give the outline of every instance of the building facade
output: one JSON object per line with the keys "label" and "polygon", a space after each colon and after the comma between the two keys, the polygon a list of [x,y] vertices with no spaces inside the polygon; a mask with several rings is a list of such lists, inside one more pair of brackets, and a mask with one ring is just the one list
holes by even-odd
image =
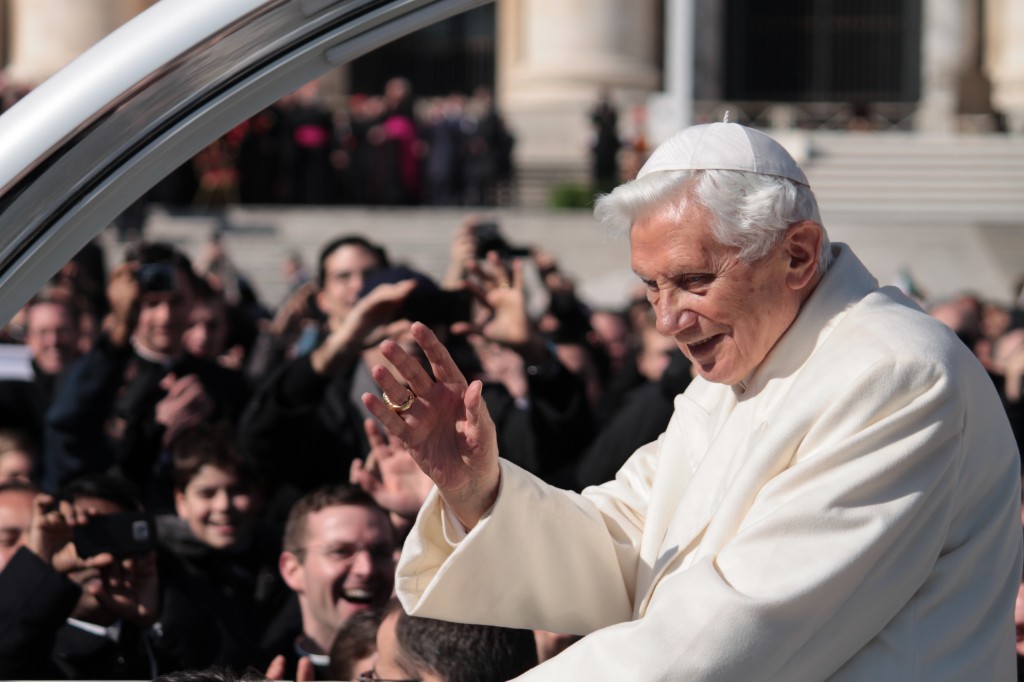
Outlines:
{"label": "building facade", "polygon": [[[370,88],[387,75],[407,75],[417,93],[440,94],[440,89],[470,91],[478,85],[490,85],[516,139],[516,157],[521,169],[584,169],[594,137],[591,113],[601,91],[607,91],[618,110],[619,135],[631,145],[649,145],[682,122],[720,119],[727,108],[733,119],[774,128],[861,127],[929,132],[994,131],[1024,132],[1024,43],[1016,38],[1024,28],[1024,0],[789,0],[767,3],[756,0],[499,0],[456,26],[436,27],[405,38],[405,50],[421,58],[404,60],[386,49],[325,77],[326,92],[340,99],[350,90]],[[155,0],[3,0],[0,6],[0,47],[8,88],[34,86]]]}

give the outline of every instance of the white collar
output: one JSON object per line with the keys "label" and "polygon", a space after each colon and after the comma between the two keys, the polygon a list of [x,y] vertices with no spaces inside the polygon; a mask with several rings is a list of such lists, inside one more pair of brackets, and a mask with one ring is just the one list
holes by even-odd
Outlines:
{"label": "white collar", "polygon": [[119,641],[121,632],[122,624],[120,620],[117,620],[109,626],[105,627],[100,625],[68,617],[66,620],[67,624],[71,626],[99,637],[103,637],[115,643]]}
{"label": "white collar", "polygon": [[294,647],[296,654],[300,657],[308,657],[314,667],[324,669],[328,668],[330,664],[330,656],[326,654],[317,654],[305,651],[300,645],[301,637],[295,641]]}

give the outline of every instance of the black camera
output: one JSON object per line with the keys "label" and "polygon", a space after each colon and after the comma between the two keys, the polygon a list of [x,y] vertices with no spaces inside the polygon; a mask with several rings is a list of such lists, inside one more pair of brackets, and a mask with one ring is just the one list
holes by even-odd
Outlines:
{"label": "black camera", "polygon": [[470,320],[472,294],[468,291],[433,291],[414,289],[406,299],[396,319],[407,319],[411,321],[418,321],[429,326],[437,324],[448,325],[457,322]]}
{"label": "black camera", "polygon": [[127,512],[93,516],[83,525],[75,527],[73,533],[75,547],[80,557],[87,558],[107,551],[117,557],[145,554],[154,548],[155,534],[153,519],[145,512]]}
{"label": "black camera", "polygon": [[476,242],[476,259],[484,259],[490,251],[496,252],[501,259],[529,256],[531,251],[527,248],[515,247],[509,244],[502,235],[498,225],[492,222],[478,223],[474,231]]}
{"label": "black camera", "polygon": [[141,293],[162,292],[172,291],[176,289],[176,276],[174,264],[167,262],[143,263],[138,269],[136,275]]}

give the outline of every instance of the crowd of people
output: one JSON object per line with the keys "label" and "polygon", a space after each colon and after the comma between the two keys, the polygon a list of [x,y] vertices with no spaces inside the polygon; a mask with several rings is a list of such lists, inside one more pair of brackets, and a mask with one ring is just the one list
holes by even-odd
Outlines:
{"label": "crowd of people", "polygon": [[[375,666],[381,679],[406,679],[430,673],[451,680],[505,679],[558,652],[572,637],[454,624],[410,617],[392,600],[394,570],[404,537],[432,485],[397,440],[387,437],[359,399],[363,392],[379,393],[369,369],[384,362],[378,344],[388,337],[412,350],[409,318],[425,321],[443,338],[467,376],[480,377],[506,458],[558,485],[578,489],[611,477],[632,450],[659,435],[671,413],[673,396],[689,382],[688,363],[673,343],[656,334],[645,300],[621,311],[591,309],[576,296],[571,278],[542,248],[513,248],[494,224],[471,218],[457,230],[451,244],[451,267],[440,282],[390,260],[385,248],[357,235],[344,235],[323,246],[316,276],[297,287],[271,316],[216,241],[197,265],[167,243],[140,243],[108,274],[97,246],[91,244],[48,283],[2,331],[9,350],[0,391],[0,675],[6,678],[139,679],[211,667],[351,680]],[[549,304],[540,320],[527,314],[524,267],[535,267]]]}
{"label": "crowd of people", "polygon": [[513,156],[514,138],[497,109],[489,89],[481,85],[470,95],[460,94],[416,99],[408,80],[398,77],[388,80],[381,94],[355,93],[346,98],[345,106],[327,107],[317,81],[310,82],[216,140],[154,188],[149,196],[166,204],[212,206],[228,203],[259,204],[457,205],[483,206],[512,203],[514,173]]}

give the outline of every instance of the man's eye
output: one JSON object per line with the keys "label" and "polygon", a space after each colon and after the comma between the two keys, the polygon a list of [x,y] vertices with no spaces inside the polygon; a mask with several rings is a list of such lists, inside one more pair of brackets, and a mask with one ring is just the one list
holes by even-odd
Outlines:
{"label": "man's eye", "polygon": [[711,284],[714,278],[712,274],[702,274],[687,275],[681,279],[680,284],[687,289],[698,289],[706,287]]}
{"label": "man's eye", "polygon": [[354,557],[356,551],[354,548],[340,547],[327,550],[327,556],[332,559],[339,560],[348,560]]}

